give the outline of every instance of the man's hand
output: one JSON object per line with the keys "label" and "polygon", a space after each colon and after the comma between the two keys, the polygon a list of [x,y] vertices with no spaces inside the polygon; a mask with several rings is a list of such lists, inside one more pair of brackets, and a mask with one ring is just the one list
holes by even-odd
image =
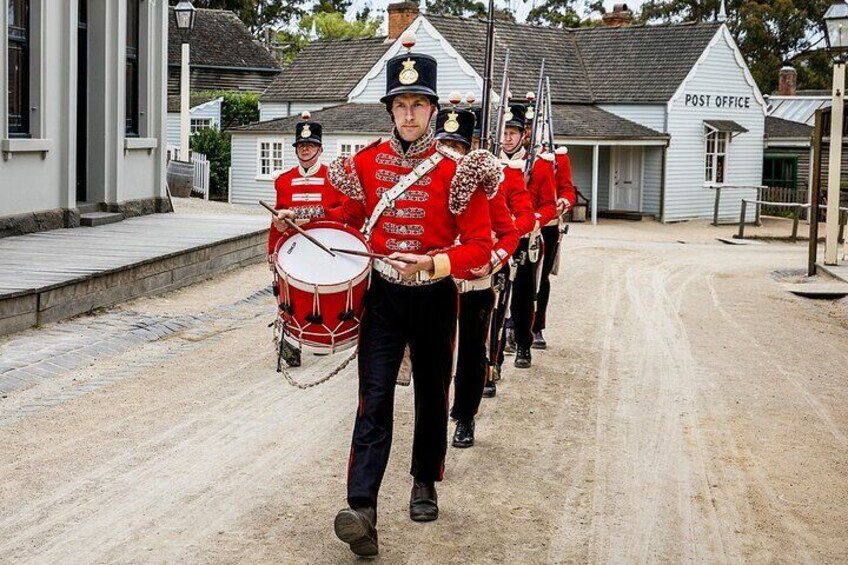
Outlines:
{"label": "man's hand", "polygon": [[561,215],[568,211],[571,207],[570,202],[566,199],[562,198],[557,200],[557,215]]}
{"label": "man's hand", "polygon": [[414,277],[418,272],[423,271],[433,273],[435,269],[433,258],[428,255],[423,255],[394,252],[385,260],[405,278],[409,279]]}
{"label": "man's hand", "polygon": [[274,226],[278,231],[283,232],[287,230],[289,226],[285,221],[286,218],[290,220],[295,220],[295,215],[294,211],[287,209],[282,209],[277,211],[277,214],[272,220]]}
{"label": "man's hand", "polygon": [[486,277],[492,271],[492,267],[491,263],[487,263],[480,267],[476,268],[470,269],[470,274],[476,278]]}

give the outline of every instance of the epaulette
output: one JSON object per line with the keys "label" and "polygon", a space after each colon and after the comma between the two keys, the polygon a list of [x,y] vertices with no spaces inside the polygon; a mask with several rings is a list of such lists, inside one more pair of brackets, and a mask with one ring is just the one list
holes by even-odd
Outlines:
{"label": "epaulette", "polygon": [[506,166],[510,168],[515,169],[524,170],[526,161],[522,159],[515,159],[513,160],[509,160],[505,161]]}
{"label": "epaulette", "polygon": [[549,162],[554,162],[555,158],[554,154],[550,153],[542,153],[538,155],[538,158],[542,159]]}
{"label": "epaulette", "polygon": [[562,147],[558,147],[555,151],[556,155],[564,155],[568,154],[568,148],[563,146]]}

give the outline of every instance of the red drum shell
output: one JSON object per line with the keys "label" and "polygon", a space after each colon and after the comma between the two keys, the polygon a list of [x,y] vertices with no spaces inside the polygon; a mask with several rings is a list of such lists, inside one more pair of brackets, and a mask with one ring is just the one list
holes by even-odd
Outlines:
{"label": "red drum shell", "polygon": [[[273,257],[277,279],[278,293],[278,314],[284,322],[285,338],[307,351],[326,354],[348,349],[357,343],[365,293],[368,287],[371,264],[370,259],[337,253],[335,258],[328,258],[323,251],[293,230],[288,230],[279,240]],[[302,244],[298,250],[301,254],[298,259],[316,262],[327,261],[347,261],[348,270],[355,270],[356,274],[340,282],[324,283],[307,280],[288,271],[280,255],[282,249],[292,250],[294,245],[286,245],[295,237],[299,238],[296,244]],[[303,228],[329,247],[336,246],[330,229],[353,236],[356,240],[340,235],[341,239],[350,242],[359,242],[356,247],[361,251],[371,251],[367,241],[358,230],[340,223],[323,220],[311,222]]]}

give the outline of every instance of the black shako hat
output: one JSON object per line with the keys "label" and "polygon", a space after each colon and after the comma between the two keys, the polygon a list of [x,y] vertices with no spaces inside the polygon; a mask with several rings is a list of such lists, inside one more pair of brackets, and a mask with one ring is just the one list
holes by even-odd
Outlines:
{"label": "black shako hat", "polygon": [[476,121],[475,115],[472,111],[460,108],[451,107],[440,110],[437,115],[436,119],[435,140],[453,140],[464,144],[470,148],[472,144],[472,138]]}
{"label": "black shako hat", "polygon": [[410,32],[404,32],[401,38],[402,45],[407,49],[407,53],[398,54],[390,59],[387,63],[386,94],[379,100],[383,103],[388,105],[395,96],[402,94],[419,94],[427,96],[434,103],[438,103],[437,86],[437,61],[432,56],[410,52],[415,43],[415,36]]}
{"label": "black shako hat", "polygon": [[521,129],[522,131],[525,129],[526,121],[526,106],[519,104],[509,105],[509,108],[505,115],[505,123],[504,127],[513,127]]}
{"label": "black shako hat", "polygon": [[296,147],[298,144],[307,142],[316,144],[322,147],[322,127],[320,123],[311,121],[309,112],[304,112],[301,116],[304,121],[296,124],[295,133],[295,140],[291,146]]}

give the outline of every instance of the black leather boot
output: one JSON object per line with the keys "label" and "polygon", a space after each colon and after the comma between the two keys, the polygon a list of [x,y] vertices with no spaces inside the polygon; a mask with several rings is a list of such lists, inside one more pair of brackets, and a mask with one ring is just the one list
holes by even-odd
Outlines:
{"label": "black leather boot", "polygon": [[531,357],[530,348],[524,347],[518,347],[517,350],[514,365],[517,368],[523,369],[527,369],[531,367]]}
{"label": "black leather boot", "polygon": [[469,421],[458,421],[456,426],[455,433],[453,438],[452,445],[457,448],[467,448],[474,445],[474,435],[475,423],[473,418]]}
{"label": "black leather boot", "polygon": [[340,540],[349,544],[352,552],[360,557],[374,557],[378,555],[378,539],[376,527],[376,511],[374,507],[356,508],[347,508],[339,511],[335,519],[334,526],[335,533]]}
{"label": "black leather boot", "polygon": [[547,344],[541,330],[538,332],[534,332],[533,339],[532,348],[535,349],[543,350],[547,349]]}
{"label": "black leather boot", "polygon": [[433,521],[438,518],[438,507],[436,490],[433,482],[426,483],[415,480],[412,488],[410,500],[410,518],[414,521],[420,522]]}
{"label": "black leather boot", "polygon": [[516,345],[514,335],[514,330],[511,328],[506,328],[506,341],[504,347],[504,353],[515,353],[516,349]]}

